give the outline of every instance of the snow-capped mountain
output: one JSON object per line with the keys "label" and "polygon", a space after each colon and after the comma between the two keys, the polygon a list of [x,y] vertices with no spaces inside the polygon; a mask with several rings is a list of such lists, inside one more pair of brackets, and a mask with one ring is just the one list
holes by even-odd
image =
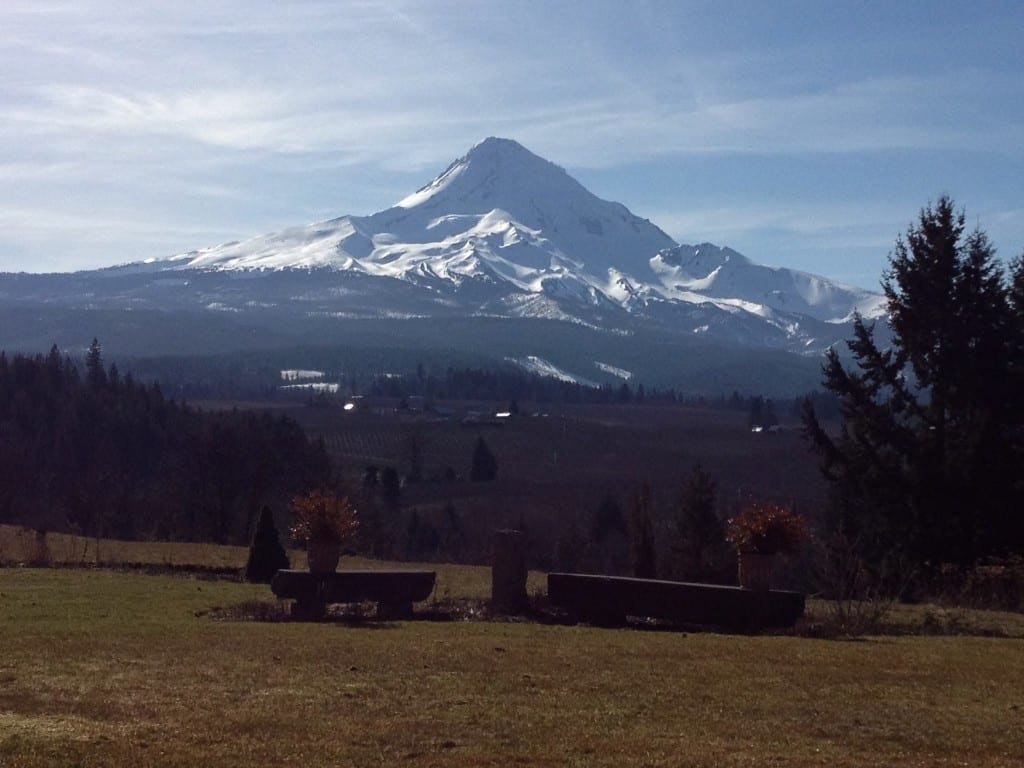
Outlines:
{"label": "snow-capped mountain", "polygon": [[[882,313],[883,297],[801,272],[758,265],[733,250],[708,244],[679,245],[652,223],[634,215],[623,205],[598,199],[563,170],[508,139],[487,138],[425,186],[388,209],[368,217],[348,216],[127,267],[131,270],[155,273],[329,270],[337,284],[344,275],[388,278],[430,291],[416,306],[379,307],[379,312],[448,313],[459,306],[463,311],[515,316],[533,315],[591,322],[590,311],[622,311],[678,331],[814,352],[845,336],[854,310],[869,318]],[[367,311],[345,299],[352,291],[338,290],[334,310],[347,316]]]}
{"label": "snow-capped mountain", "polygon": [[452,280],[490,276],[529,292],[541,292],[545,280],[579,277],[607,286],[615,270],[639,271],[656,252],[676,245],[666,234],[652,224],[631,214],[623,205],[599,200],[560,168],[507,139],[489,138],[478,144],[427,185],[386,210],[367,217],[348,216],[238,243],[232,243],[172,257],[170,261],[185,268],[226,269],[273,269],[303,267],[329,267],[380,276],[409,278],[419,276]]}
{"label": "snow-capped mountain", "polygon": [[651,267],[671,296],[678,298],[696,297],[762,314],[767,310],[805,315],[833,324],[851,323],[855,311],[868,318],[880,317],[885,311],[885,299],[882,295],[840,284],[822,277],[799,271],[756,264],[732,249],[704,243],[696,246],[682,245],[660,253],[651,262]]}
{"label": "snow-capped mountain", "polygon": [[[617,341],[618,358],[596,347],[579,378],[615,376],[610,371],[644,372],[645,359],[639,354],[666,344],[712,344],[724,349],[740,347],[748,358],[755,348],[812,354],[848,337],[854,311],[869,318],[883,315],[884,297],[794,270],[758,265],[733,250],[709,244],[679,245],[653,223],[634,215],[622,204],[600,200],[557,166],[508,139],[487,138],[426,185],[388,209],[369,216],[347,216],[168,257],[99,270],[61,275],[0,275],[0,306],[45,306],[53,310],[143,310],[187,312],[189,317],[232,317],[265,334],[287,326],[294,337],[311,332],[321,344],[347,333],[336,322],[345,319],[436,318],[466,336],[465,319],[537,318],[564,322]],[[539,355],[535,339],[517,337],[502,354],[505,360],[543,359],[549,365],[564,365],[565,356],[553,345]],[[450,348],[458,348],[462,337],[443,339]],[[619,343],[630,338],[635,354]]]}

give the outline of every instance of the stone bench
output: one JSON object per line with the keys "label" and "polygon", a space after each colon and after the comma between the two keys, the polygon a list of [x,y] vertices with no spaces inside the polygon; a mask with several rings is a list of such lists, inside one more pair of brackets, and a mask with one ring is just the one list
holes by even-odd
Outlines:
{"label": "stone bench", "polygon": [[716,626],[746,632],[769,628],[791,627],[804,613],[804,594],[796,592],[776,590],[760,592],[737,587],[585,574],[549,573],[548,578],[548,598],[552,604],[595,624],[614,626],[624,624],[627,616],[655,618],[691,624]]}
{"label": "stone bench", "polygon": [[427,599],[433,591],[436,575],[433,571],[364,570],[339,571],[331,573],[315,573],[299,570],[279,570],[272,579],[271,589],[278,598],[295,600],[292,610],[292,615],[301,618],[319,618],[323,616],[327,605],[334,603],[348,603],[377,602],[377,617],[383,619],[412,618],[412,603]]}

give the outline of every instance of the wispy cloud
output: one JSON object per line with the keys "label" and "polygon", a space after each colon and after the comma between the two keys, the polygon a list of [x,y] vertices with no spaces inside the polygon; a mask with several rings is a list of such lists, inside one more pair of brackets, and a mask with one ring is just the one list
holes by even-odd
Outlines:
{"label": "wispy cloud", "polygon": [[[746,156],[813,157],[828,165],[831,156],[863,156],[866,170],[884,153],[935,153],[957,158],[949,167],[966,174],[965,153],[999,155],[1012,170],[1024,163],[1024,81],[981,48],[949,49],[935,67],[881,64],[893,36],[853,26],[799,33],[807,13],[718,11],[660,3],[595,1],[582,10],[573,4],[382,0],[131,4],[100,0],[48,4],[8,0],[0,16],[0,207],[47,206],[90,198],[94,205],[124,206],[110,220],[129,222],[133,215],[146,219],[173,194],[236,199],[266,214],[256,201],[280,194],[275,185],[306,172],[322,185],[327,167],[341,175],[374,167],[386,178],[433,172],[486,135],[506,135],[569,169],[614,169],[627,178],[638,164],[684,165],[690,159]],[[673,232],[729,232],[730,206],[706,210],[704,222],[676,216]],[[670,214],[675,203],[652,186],[633,205]],[[796,237],[840,237],[840,231],[808,232],[797,218],[778,225]],[[916,54],[931,55],[924,38],[905,42]],[[396,201],[410,190],[397,187],[383,196]],[[735,206],[751,214],[748,199]],[[763,218],[785,214],[772,207]],[[197,237],[206,224],[194,221]],[[254,232],[268,225],[252,220]]]}
{"label": "wispy cloud", "polygon": [[681,110],[619,98],[587,98],[565,103],[526,102],[498,106],[485,117],[474,104],[438,104],[426,99],[404,99],[395,104],[374,102],[362,94],[339,95],[321,86],[299,91],[230,87],[158,92],[105,89],[71,84],[44,85],[34,90],[31,102],[0,109],[9,125],[21,126],[22,135],[40,137],[85,131],[128,139],[173,136],[231,150],[264,150],[283,153],[334,152],[352,162],[385,161],[404,166],[422,165],[428,157],[438,162],[489,133],[512,135],[559,158],[562,163],[579,166],[608,166],[661,157],[730,153],[846,153],[885,150],[968,150],[1020,154],[1024,145],[1024,127],[997,118],[981,120],[981,125],[938,119],[919,94],[972,106],[970,87],[916,80],[848,84],[825,92],[710,103]]}

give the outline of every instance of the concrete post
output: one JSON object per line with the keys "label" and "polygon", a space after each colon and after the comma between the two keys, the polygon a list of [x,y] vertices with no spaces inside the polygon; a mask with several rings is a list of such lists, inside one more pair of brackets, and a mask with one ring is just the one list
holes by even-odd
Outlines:
{"label": "concrete post", "polygon": [[492,570],[492,607],[508,613],[521,613],[527,608],[526,582],[527,578],[526,555],[526,538],[523,532],[515,530],[497,530],[494,536]]}

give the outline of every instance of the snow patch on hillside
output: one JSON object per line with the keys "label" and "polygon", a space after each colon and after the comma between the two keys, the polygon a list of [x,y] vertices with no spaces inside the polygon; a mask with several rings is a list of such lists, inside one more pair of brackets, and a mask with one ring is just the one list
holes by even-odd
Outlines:
{"label": "snow patch on hillside", "polygon": [[595,366],[603,372],[617,377],[625,381],[632,379],[634,374],[630,371],[606,363],[595,361]]}
{"label": "snow patch on hillside", "polygon": [[545,377],[554,378],[565,382],[574,383],[589,387],[598,387],[596,383],[583,377],[573,374],[538,356],[530,355],[522,357],[506,359],[530,373]]}

